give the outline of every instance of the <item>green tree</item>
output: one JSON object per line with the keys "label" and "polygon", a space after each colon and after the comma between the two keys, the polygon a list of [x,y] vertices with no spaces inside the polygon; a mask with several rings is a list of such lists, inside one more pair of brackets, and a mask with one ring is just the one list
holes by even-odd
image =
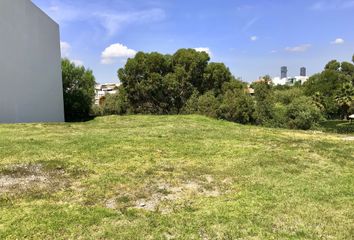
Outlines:
{"label": "green tree", "polygon": [[273,91],[274,101],[286,105],[290,104],[293,100],[299,97],[304,95],[303,90],[302,88],[298,87],[288,87],[290,88],[285,88],[281,90],[275,90]]}
{"label": "green tree", "polygon": [[168,104],[168,108],[167,112],[169,113],[178,114],[191,96],[196,90],[191,83],[188,78],[188,74],[182,66],[178,66],[173,70],[175,71],[168,74],[164,77],[164,92],[166,97],[166,101]]}
{"label": "green tree", "polygon": [[65,115],[66,121],[76,121],[83,120],[89,117],[90,110],[94,100],[95,92],[95,78],[93,75],[92,71],[82,66],[77,66],[68,59],[62,59],[62,73],[64,97],[64,101]]}
{"label": "green tree", "polygon": [[220,117],[223,119],[243,124],[245,124],[253,122],[254,106],[254,102],[251,96],[247,95],[244,90],[239,90],[237,91],[227,91],[223,97],[222,103],[220,107]]}
{"label": "green tree", "polygon": [[231,91],[237,93],[241,90],[245,90],[247,86],[247,84],[238,79],[236,79],[233,77],[232,76],[232,80],[228,82],[225,82],[222,86],[221,90],[223,95],[227,93],[225,92]]}
{"label": "green tree", "polygon": [[199,93],[198,91],[194,91],[194,92],[191,96],[187,101],[182,110],[182,113],[185,114],[196,114],[198,113],[198,109]]}
{"label": "green tree", "polygon": [[134,113],[167,114],[177,114],[181,112],[188,100],[194,92],[202,95],[207,92],[214,91],[215,97],[221,94],[224,83],[231,82],[234,78],[227,67],[221,63],[208,63],[210,59],[209,55],[204,52],[198,52],[193,49],[181,49],[172,55],[164,55],[157,53],[144,53],[140,52],[133,58],[128,60],[124,68],[118,69],[118,76],[125,90],[129,105]]}
{"label": "green tree", "polygon": [[134,113],[146,113],[161,114],[166,113],[166,107],[170,104],[166,100],[166,96],[164,92],[165,87],[164,84],[164,77],[171,72],[171,59],[169,55],[164,55],[157,53],[148,53],[138,52],[134,58],[128,60],[124,68],[119,69],[118,74],[120,80],[126,92],[128,101]]}
{"label": "green tree", "polygon": [[255,102],[256,100],[254,116],[257,124],[265,124],[269,123],[272,119],[273,117],[272,112],[273,114],[273,109],[274,103],[273,103],[271,86],[266,82],[261,82],[257,83],[253,86],[255,90]]}
{"label": "green tree", "polygon": [[318,109],[316,105],[311,98],[303,96],[294,100],[292,103],[287,106],[286,114],[287,120],[287,124],[289,128],[306,130],[310,129],[316,125],[322,118],[322,115],[320,109]]}
{"label": "green tree", "polygon": [[337,60],[334,60],[330,61],[330,62],[326,64],[325,69],[326,70],[339,71],[341,66],[341,65]]}
{"label": "green tree", "polygon": [[106,95],[106,98],[103,107],[103,113],[106,115],[121,115],[125,114],[129,112],[129,106],[127,96],[125,90],[122,86],[120,86],[115,94],[110,94]]}
{"label": "green tree", "polygon": [[341,112],[341,116],[343,119],[347,119],[350,114],[349,110],[351,107],[352,102],[354,99],[354,88],[351,82],[347,81],[349,82],[344,83],[341,89],[339,90],[338,91],[336,97],[336,101],[340,108]]}
{"label": "green tree", "polygon": [[[304,85],[306,95],[311,96],[317,101],[321,101],[316,104],[319,106],[323,106],[327,118],[335,118],[344,117],[348,115],[349,105],[348,103],[352,95],[349,89],[354,86],[354,66],[352,63],[346,62],[339,63],[338,61],[332,59],[325,67],[324,71],[311,77]],[[315,96],[322,96],[319,98]]]}
{"label": "green tree", "polygon": [[199,97],[198,102],[198,112],[199,114],[214,118],[217,118],[218,116],[218,111],[220,106],[220,102],[215,96],[213,92],[210,91]]}
{"label": "green tree", "polygon": [[202,94],[209,90],[204,88],[204,74],[207,67],[210,59],[209,55],[205,52],[198,52],[193,49],[179,49],[172,57],[172,64],[174,69],[180,67],[182,67],[186,72],[188,77],[188,81]]}
{"label": "green tree", "polygon": [[216,95],[217,95],[221,94],[222,86],[226,83],[230,82],[234,80],[232,75],[229,69],[222,63],[209,63],[206,68],[205,71],[203,78],[201,89],[203,91],[214,91]]}

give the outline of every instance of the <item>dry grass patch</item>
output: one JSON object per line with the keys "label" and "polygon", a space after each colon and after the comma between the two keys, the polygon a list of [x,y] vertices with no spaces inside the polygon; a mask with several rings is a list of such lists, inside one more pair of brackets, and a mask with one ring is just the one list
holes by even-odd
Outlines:
{"label": "dry grass patch", "polygon": [[78,172],[74,172],[55,162],[45,162],[41,163],[15,164],[3,165],[0,169],[0,197],[10,197],[33,196],[40,194],[41,196],[59,191],[63,189],[68,189],[71,185],[73,178],[78,176]]}

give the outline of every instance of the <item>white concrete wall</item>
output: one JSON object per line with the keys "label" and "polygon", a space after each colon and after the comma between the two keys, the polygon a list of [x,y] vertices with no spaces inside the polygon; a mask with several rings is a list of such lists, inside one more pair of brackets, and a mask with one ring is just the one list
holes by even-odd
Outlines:
{"label": "white concrete wall", "polygon": [[64,121],[63,94],[62,88],[59,26],[29,0],[0,0],[0,123],[37,122],[60,122]]}

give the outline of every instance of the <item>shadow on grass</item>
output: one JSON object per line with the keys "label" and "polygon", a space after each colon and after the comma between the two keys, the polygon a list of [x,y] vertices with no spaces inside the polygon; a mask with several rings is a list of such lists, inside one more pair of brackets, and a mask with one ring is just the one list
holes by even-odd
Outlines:
{"label": "shadow on grass", "polygon": [[67,118],[66,117],[65,122],[72,123],[77,123],[88,122],[93,120],[97,117],[95,116],[87,116],[89,117],[81,118]]}
{"label": "shadow on grass", "polygon": [[321,122],[320,125],[323,130],[327,132],[330,132],[342,134],[350,134],[354,133],[354,122],[337,120],[331,120],[333,121],[329,121]]}

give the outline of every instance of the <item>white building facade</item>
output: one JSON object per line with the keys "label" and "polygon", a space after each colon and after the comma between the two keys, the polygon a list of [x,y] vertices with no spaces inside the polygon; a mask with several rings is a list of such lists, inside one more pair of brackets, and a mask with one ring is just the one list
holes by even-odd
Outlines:
{"label": "white building facade", "polygon": [[306,68],[304,67],[303,66],[300,70],[300,76],[290,77],[287,76],[287,68],[288,67],[285,66],[281,67],[281,77],[276,77],[272,78],[272,83],[277,86],[280,85],[285,85],[292,86],[296,84],[304,84],[309,78],[310,77],[306,76]]}
{"label": "white building facade", "polygon": [[280,85],[284,86],[285,85],[292,86],[296,84],[297,83],[301,84],[301,85],[305,83],[309,78],[308,76],[297,76],[293,77],[289,77],[285,78],[276,77],[272,78],[272,83],[277,86]]}
{"label": "white building facade", "polygon": [[64,121],[64,110],[61,71],[61,60],[60,47],[59,26],[29,0],[0,0],[0,113],[0,123],[37,122],[60,122]]}
{"label": "white building facade", "polygon": [[108,83],[104,84],[100,84],[95,86],[95,103],[96,105],[100,105],[102,101],[102,99],[104,99],[107,94],[114,94],[118,92],[118,88],[120,85],[121,84],[111,83]]}

